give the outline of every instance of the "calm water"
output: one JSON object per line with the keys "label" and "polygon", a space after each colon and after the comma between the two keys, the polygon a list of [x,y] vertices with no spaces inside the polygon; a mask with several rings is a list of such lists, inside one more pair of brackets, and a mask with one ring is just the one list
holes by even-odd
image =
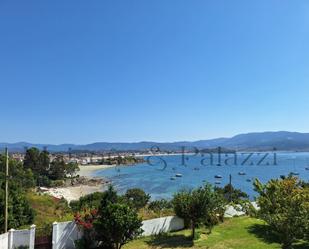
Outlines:
{"label": "calm water", "polygon": [[[217,154],[213,154],[213,160],[211,164],[210,155],[200,156],[202,155],[180,156],[147,157],[150,162],[132,166],[120,166],[119,167],[96,171],[94,176],[100,177],[100,176],[109,178],[121,194],[128,189],[137,187],[143,189],[152,196],[153,199],[165,198],[169,198],[178,190],[184,187],[190,188],[200,186],[206,181],[212,184],[217,182],[217,186],[225,186],[229,181],[229,175],[232,174],[232,184],[249,194],[252,199],[255,195],[252,185],[252,179],[257,178],[261,181],[265,182],[272,178],[277,178],[281,175],[286,175],[292,172],[298,172],[301,179],[309,182],[309,170],[304,169],[309,166],[309,153],[288,153],[278,152],[276,157],[271,153],[261,162],[264,153],[259,155],[255,154],[246,162],[243,161],[249,156],[238,153],[236,164],[232,155],[227,156],[221,155],[221,167],[219,163],[219,159]],[[179,173],[183,177],[177,177],[173,180],[170,179]],[[221,175],[222,179],[216,179],[214,175]],[[239,175],[239,172],[244,172],[246,175]]]}

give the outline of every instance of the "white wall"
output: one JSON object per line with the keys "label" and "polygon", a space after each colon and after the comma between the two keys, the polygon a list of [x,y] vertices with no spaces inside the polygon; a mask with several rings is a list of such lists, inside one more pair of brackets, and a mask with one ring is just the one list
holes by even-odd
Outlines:
{"label": "white wall", "polygon": [[153,235],[165,232],[168,232],[180,230],[184,228],[184,220],[176,216],[167,216],[169,217],[165,217],[149,220],[143,221],[143,225],[142,228],[144,231],[142,235],[145,236]]}
{"label": "white wall", "polygon": [[28,230],[17,230],[11,229],[9,232],[8,241],[9,239],[8,247],[9,249],[13,249],[18,247],[21,246],[26,246],[30,249],[34,249],[35,235],[35,225],[32,225],[30,229]]}
{"label": "white wall", "polygon": [[[62,222],[58,223],[54,222],[53,225],[53,236],[52,241],[53,245],[53,249],[75,249],[74,241],[80,239],[82,236],[82,232],[78,228],[75,222]],[[180,230],[184,228],[184,220],[175,216],[169,216],[167,217],[160,218],[144,221],[143,222],[142,228],[144,231],[142,235],[145,236],[158,234],[163,232],[167,232]]]}
{"label": "white wall", "polygon": [[58,222],[53,223],[52,249],[73,249],[75,248],[74,241],[80,239],[82,236],[82,234],[75,223],[75,222],[70,221],[72,222],[66,222],[56,223]]}
{"label": "white wall", "polygon": [[0,249],[8,249],[9,237],[9,233],[4,233],[6,234],[1,234],[0,237]]}

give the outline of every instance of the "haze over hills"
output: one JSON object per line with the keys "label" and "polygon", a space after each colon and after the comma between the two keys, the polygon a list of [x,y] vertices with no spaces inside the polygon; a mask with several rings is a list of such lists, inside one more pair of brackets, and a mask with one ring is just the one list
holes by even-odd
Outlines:
{"label": "haze over hills", "polygon": [[302,133],[294,132],[281,131],[277,132],[265,132],[240,134],[230,138],[221,138],[205,140],[194,141],[166,142],[168,143],[146,142],[125,143],[117,142],[100,142],[82,145],[70,144],[62,144],[58,145],[48,144],[34,144],[25,142],[11,143],[0,143],[0,150],[3,150],[7,146],[11,152],[13,151],[20,152],[25,150],[25,148],[36,147],[40,149],[46,148],[47,150],[55,152],[63,152],[67,151],[71,148],[72,150],[95,151],[99,151],[118,150],[122,151],[137,150],[147,150],[157,145],[162,150],[180,150],[182,146],[189,147],[195,147],[202,149],[214,148],[219,146],[230,149],[243,150],[269,150],[275,147],[277,150],[298,151],[309,151],[309,133]]}

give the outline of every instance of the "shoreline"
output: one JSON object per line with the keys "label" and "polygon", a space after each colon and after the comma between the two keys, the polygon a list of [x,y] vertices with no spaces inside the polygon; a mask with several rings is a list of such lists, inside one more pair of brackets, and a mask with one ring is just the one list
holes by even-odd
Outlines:
{"label": "shoreline", "polygon": [[[105,191],[110,183],[106,178],[104,183],[99,183],[95,185],[85,184],[81,184],[76,186],[60,187],[48,188],[48,189],[45,193],[58,199],[64,198],[65,199],[69,202],[77,200],[79,200],[80,197],[97,192],[101,192]],[[89,179],[96,179],[96,177],[92,175],[96,172],[96,171],[115,167],[117,165],[80,165],[79,168],[81,169],[77,173],[80,177],[84,177]]]}
{"label": "shoreline", "polygon": [[91,178],[96,178],[93,176],[94,172],[95,172],[99,170],[107,169],[116,167],[118,165],[79,165],[79,169],[80,169],[77,173],[77,175],[86,177]]}

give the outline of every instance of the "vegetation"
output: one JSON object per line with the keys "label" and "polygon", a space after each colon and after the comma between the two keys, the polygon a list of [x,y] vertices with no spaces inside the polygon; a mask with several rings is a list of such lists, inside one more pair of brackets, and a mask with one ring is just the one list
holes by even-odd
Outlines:
{"label": "vegetation", "polygon": [[[171,202],[165,200],[155,201],[151,202],[147,205],[150,196],[140,189],[134,189],[132,190],[128,190],[124,196],[117,196],[118,201],[128,205],[133,208],[137,210],[139,217],[144,220],[156,218],[164,216],[174,215],[173,207]],[[97,192],[90,194],[80,198],[79,200],[73,201],[70,202],[70,206],[74,213],[83,212],[83,210],[88,209],[92,210],[95,209],[99,209],[100,204],[102,200],[106,194],[105,192]]]}
{"label": "vegetation", "polygon": [[127,203],[132,207],[137,210],[141,209],[141,208],[145,207],[150,199],[150,195],[145,193],[142,189],[136,188],[131,189],[127,190],[124,196],[126,200]]}
{"label": "vegetation", "polygon": [[[118,196],[116,192],[111,185],[108,190],[101,195],[95,198],[99,197],[101,200],[98,210],[94,210],[88,211],[85,215],[85,210],[82,215],[78,213],[75,215],[75,219],[84,232],[84,236],[81,240],[77,241],[79,248],[90,248],[113,249],[120,249],[123,245],[132,240],[142,233],[141,227],[142,225],[142,220],[138,216],[136,210],[131,208],[129,205],[125,204],[126,199],[122,196]],[[96,243],[92,242],[96,240]]]}
{"label": "vegetation", "polygon": [[164,210],[168,210],[173,208],[173,206],[172,202],[164,199],[160,199],[162,200],[157,200],[150,202],[148,207],[149,209],[154,211],[157,212],[162,212]]}
{"label": "vegetation", "polygon": [[25,195],[31,207],[35,210],[35,214],[33,224],[36,224],[39,229],[46,226],[51,226],[52,223],[56,221],[68,221],[73,219],[73,214],[71,210],[68,205],[67,201],[63,199],[60,200],[55,198],[48,195],[40,195],[30,191]]}
{"label": "vegetation", "polygon": [[[8,182],[9,188],[8,211],[8,228],[17,228],[24,225],[31,224],[34,218],[34,212],[26,198],[26,190],[34,185],[34,180],[33,175],[31,171],[23,168],[20,162],[9,158],[9,177]],[[4,171],[5,173],[5,167],[6,157],[0,154],[0,210],[2,210],[0,213],[0,232],[4,232],[4,211],[3,213],[5,202],[5,181],[6,177]]]}
{"label": "vegetation", "polygon": [[267,222],[272,230],[279,238],[283,248],[292,248],[292,244],[298,239],[303,239],[309,241],[309,188],[302,185],[300,181],[296,178],[291,176],[290,177],[283,179],[270,180],[269,182],[263,185],[257,179],[254,184],[255,189],[260,195],[257,200],[260,207],[259,213],[261,218]]}
{"label": "vegetation", "polygon": [[[208,230],[204,227],[197,228],[197,232],[200,234],[200,238],[194,241],[191,240],[191,230],[186,230],[155,236],[146,237],[135,240],[125,245],[123,249],[170,249],[174,248],[181,249],[254,249],[280,249],[280,243],[278,243],[278,238],[272,234],[268,225],[260,219],[244,217],[227,219],[222,223],[215,226],[212,233],[208,235]],[[301,242],[293,245],[295,249],[302,249],[309,248],[309,243]]]}
{"label": "vegetation", "polygon": [[242,199],[243,200],[247,200],[249,196],[244,192],[239,189],[235,189],[232,184],[228,184],[222,188],[219,187],[215,187],[215,190],[223,196],[227,202],[238,203],[240,203]]}
{"label": "vegetation", "polygon": [[68,176],[73,177],[79,169],[78,165],[75,163],[65,163],[65,162],[62,156],[57,156],[54,160],[50,161],[50,157],[49,152],[45,151],[46,150],[41,151],[36,148],[31,148],[26,151],[25,158],[23,164],[24,168],[32,171],[37,185],[40,186],[56,186],[61,185],[63,180]]}
{"label": "vegetation", "polygon": [[[50,222],[50,224],[56,220],[62,220],[62,217],[66,217],[66,220],[71,219],[72,215],[66,215],[71,212],[65,200],[60,201],[46,196],[39,196],[33,193],[31,189],[37,185],[42,186],[56,186],[62,184],[62,182],[68,175],[72,177],[78,169],[78,165],[72,163],[66,164],[62,158],[58,157],[51,162],[47,151],[40,151],[35,148],[29,148],[26,153],[25,158],[23,163],[22,163],[9,157],[9,191],[8,224],[9,228],[17,228],[32,224],[34,222],[40,226]],[[0,155],[0,210],[4,210],[5,196],[4,190],[5,180],[5,156]],[[4,213],[0,212],[0,231],[3,231],[4,227]]]}
{"label": "vegetation", "polygon": [[85,209],[98,209],[100,205],[101,201],[105,195],[105,192],[94,192],[96,193],[89,194],[80,198],[79,200],[73,201],[70,202],[70,207],[72,208],[73,212],[79,212]]}
{"label": "vegetation", "polygon": [[202,187],[196,189],[190,190],[183,190],[175,194],[173,200],[174,210],[176,215],[184,219],[186,223],[190,224],[192,231],[192,239],[195,239],[195,230],[198,225],[202,223],[208,224],[211,229],[212,225],[218,222],[217,215],[218,213],[222,218],[224,211],[224,202],[222,196],[216,192],[212,186],[207,184]]}
{"label": "vegetation", "polygon": [[106,206],[100,207],[99,212],[99,216],[98,220],[95,224],[95,229],[97,233],[97,238],[101,243],[101,248],[108,249],[120,249],[123,245],[132,240],[142,233],[142,229],[141,228],[142,224],[142,220],[138,218],[137,213],[127,205],[119,203],[110,203]]}

